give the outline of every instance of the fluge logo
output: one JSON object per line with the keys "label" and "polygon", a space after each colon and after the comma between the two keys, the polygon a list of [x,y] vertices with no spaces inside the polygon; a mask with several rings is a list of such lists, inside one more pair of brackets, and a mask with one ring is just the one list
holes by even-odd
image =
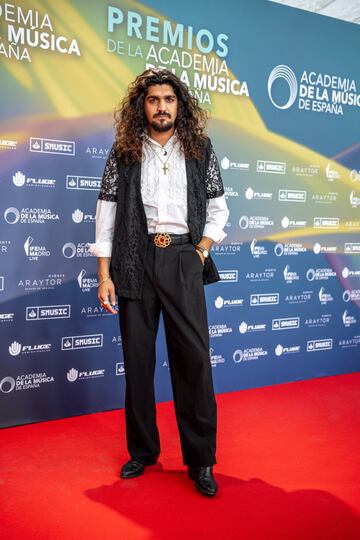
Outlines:
{"label": "fluge logo", "polygon": [[74,368],[71,368],[67,373],[67,379],[69,382],[73,382],[77,380],[79,371]]}
{"label": "fluge logo", "polygon": [[8,346],[9,353],[11,356],[15,356],[19,355],[22,349],[22,348],[21,344],[15,341],[14,342],[13,341],[9,347]]}
{"label": "fluge logo", "polygon": [[224,157],[221,161],[221,167],[225,170],[229,169],[230,165],[230,161],[225,155]]}
{"label": "fluge logo", "polygon": [[81,223],[83,220],[84,215],[82,211],[78,209],[76,209],[72,214],[72,218],[75,223]]}
{"label": "fluge logo", "polygon": [[[271,101],[274,106],[279,109],[287,109],[291,107],[294,103],[296,99],[298,91],[298,85],[296,77],[293,71],[288,66],[284,65],[277,65],[271,72],[268,79],[268,94]],[[288,99],[285,103],[281,104],[276,92],[273,92],[273,84],[279,79],[283,79],[287,84],[289,88],[289,95]],[[273,93],[277,97],[274,99]]]}
{"label": "fluge logo", "polygon": [[26,179],[25,173],[24,175],[21,171],[17,171],[13,176],[13,181],[14,185],[18,187],[22,187],[25,183]]}

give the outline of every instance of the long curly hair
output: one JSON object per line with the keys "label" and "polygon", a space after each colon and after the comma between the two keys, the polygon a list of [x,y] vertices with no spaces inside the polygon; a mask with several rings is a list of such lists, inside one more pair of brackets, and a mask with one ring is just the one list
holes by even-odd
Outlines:
{"label": "long curly hair", "polygon": [[127,163],[141,161],[142,153],[142,146],[147,134],[146,130],[147,124],[144,108],[144,102],[149,87],[153,85],[170,84],[173,89],[178,101],[178,111],[175,126],[180,143],[186,159],[200,158],[205,144],[206,136],[206,130],[207,112],[199,106],[197,98],[190,93],[186,85],[176,76],[171,72],[165,69],[148,69],[141,74],[129,85],[127,94],[114,111],[115,125],[115,145],[116,155]]}

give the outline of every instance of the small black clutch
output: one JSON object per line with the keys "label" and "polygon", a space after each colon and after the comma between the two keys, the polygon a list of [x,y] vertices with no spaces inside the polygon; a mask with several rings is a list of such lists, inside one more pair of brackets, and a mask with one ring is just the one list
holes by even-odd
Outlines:
{"label": "small black clutch", "polygon": [[214,262],[210,255],[205,260],[203,271],[203,281],[204,285],[215,283],[221,280],[218,271]]}

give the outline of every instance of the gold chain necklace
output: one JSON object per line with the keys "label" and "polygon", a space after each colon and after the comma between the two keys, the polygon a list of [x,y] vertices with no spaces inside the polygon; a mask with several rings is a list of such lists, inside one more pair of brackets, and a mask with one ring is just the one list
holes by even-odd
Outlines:
{"label": "gold chain necklace", "polygon": [[170,158],[175,147],[175,143],[173,146],[166,160],[165,161],[161,159],[161,158],[155,150],[152,145],[151,141],[148,138],[147,141],[150,147],[162,164],[163,173],[166,174],[169,169],[169,167],[167,164]]}

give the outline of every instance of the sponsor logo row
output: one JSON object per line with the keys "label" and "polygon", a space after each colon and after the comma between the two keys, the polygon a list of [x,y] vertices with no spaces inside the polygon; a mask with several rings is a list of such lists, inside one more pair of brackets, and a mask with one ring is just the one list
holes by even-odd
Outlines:
{"label": "sponsor logo row", "polygon": [[[4,213],[4,219],[6,223],[13,225],[18,223],[29,224],[44,224],[53,221],[61,222],[60,214],[48,208],[23,207],[19,209],[16,207],[8,207]],[[71,214],[72,221],[77,224],[80,223],[95,223],[95,214],[87,213],[77,208]]]}
{"label": "sponsor logo row", "polygon": [[[217,296],[214,302],[215,308],[220,309],[230,307],[240,307],[246,305],[253,307],[261,306],[276,305],[280,304],[280,291],[271,293],[252,293],[249,297],[249,304],[245,303],[244,298],[225,298],[221,295]],[[26,307],[26,320],[30,321],[54,318],[70,318],[71,304],[66,305],[56,305],[30,306]],[[65,274],[51,274],[47,277],[40,279],[30,279],[20,280],[17,285],[19,289],[26,291],[35,291],[52,290],[63,285]],[[304,303],[312,300],[316,296],[314,290],[305,290],[292,293],[286,293],[281,300],[287,303]],[[306,272],[308,282],[327,280],[338,275],[330,268],[315,269],[311,268]],[[98,281],[96,277],[86,277],[86,271],[82,268],[77,277],[77,284],[83,293],[89,292],[97,287]],[[275,277],[276,269],[267,269],[263,271],[246,273],[245,279],[253,283],[262,282],[268,282]],[[360,289],[355,289],[346,288],[342,294],[342,301],[347,302],[358,302],[360,298]],[[319,300],[322,304],[332,302],[334,299],[330,291],[321,286],[317,294]],[[221,281],[225,283],[237,282],[238,278],[237,271],[228,271],[220,272]],[[291,271],[287,265],[283,272],[284,281],[289,284],[299,281],[298,273]],[[341,273],[343,278],[360,277],[360,270],[349,270],[346,266]],[[5,291],[5,277],[0,275],[0,292]],[[83,307],[80,315],[88,315],[87,308]]]}
{"label": "sponsor logo row", "polygon": [[[24,373],[16,376],[7,375],[0,380],[0,393],[9,394],[14,391],[35,390],[45,385],[50,384],[55,382],[55,377],[43,371],[41,372]],[[240,348],[234,350],[232,357],[233,362],[237,364],[271,356],[271,352],[263,347],[257,345],[256,347]],[[72,367],[66,373],[66,380],[70,383],[78,383],[95,379],[100,379],[104,377],[107,370],[103,368],[87,370],[82,370]],[[306,353],[327,352],[333,350],[334,346],[333,338],[324,338],[320,339],[311,339],[306,341]],[[277,357],[296,354],[301,352],[301,344],[284,345],[278,343],[273,350],[274,356]],[[353,337],[339,340],[337,344],[339,348],[344,349],[352,348],[360,346],[360,334]],[[212,367],[216,367],[225,362],[225,358],[220,354],[215,354],[214,348],[210,348],[209,352]],[[115,366],[115,376],[123,376],[125,371],[123,362],[117,362]],[[164,362],[163,366],[167,366],[167,362]]]}
{"label": "sponsor logo row", "polygon": [[[334,245],[324,244],[317,241],[311,248],[314,254],[333,253],[340,253],[343,251],[346,255],[359,254],[360,252],[360,242],[344,242],[343,247],[339,245]],[[286,256],[297,256],[310,250],[300,242],[286,242],[284,243],[276,243],[273,248],[273,252],[277,257]],[[240,253],[244,245],[243,241],[238,243],[222,244],[213,246],[212,253],[218,256],[236,255]],[[269,254],[269,246],[255,238],[249,243],[250,254],[255,258],[258,258]],[[351,222],[352,226],[360,230],[360,220],[357,222]]]}
{"label": "sponsor logo row", "polygon": [[[242,173],[251,172],[254,168],[258,174],[274,174],[283,175],[291,173],[295,176],[307,178],[312,177],[325,177],[330,183],[341,179],[341,173],[340,169],[335,162],[328,162],[326,166],[322,167],[318,164],[294,164],[290,166],[285,161],[264,160],[260,159],[255,161],[255,165],[243,161],[235,160],[227,155],[224,155],[220,160],[221,168],[226,171],[236,171]],[[353,183],[360,181],[360,171],[354,169],[348,172],[349,178]]]}
{"label": "sponsor logo row", "polygon": [[[41,305],[27,306],[25,309],[25,321],[34,321],[54,319],[65,319],[71,317],[71,304],[57,305]],[[276,292],[274,293],[250,293],[248,305],[251,307],[268,306],[278,305],[280,302],[280,293]],[[218,295],[214,301],[215,308],[219,310],[226,308],[243,307],[245,303],[243,298],[228,298]],[[316,298],[313,289],[292,294],[286,294],[283,299],[288,303],[306,303]],[[360,301],[360,289],[345,289],[342,294],[342,299],[344,303]],[[332,292],[326,290],[324,286],[321,286],[317,294],[318,299],[321,305],[326,305],[333,302],[334,298]],[[93,277],[90,284],[81,277],[78,284],[82,289],[85,285],[87,291],[96,286],[97,280]],[[95,306],[82,306],[80,315],[95,315]],[[14,319],[14,313],[0,313],[0,322],[12,322]],[[0,291],[3,290],[3,282],[0,276]]]}
{"label": "sponsor logo row", "polygon": [[[326,280],[340,276],[344,278],[354,277],[356,278],[360,277],[360,270],[350,269],[346,266],[342,268],[341,272],[336,271],[331,268],[326,267],[314,268],[309,268],[305,270],[304,278],[306,277],[307,281],[311,282],[313,281]],[[263,282],[273,280],[276,276],[278,268],[265,268],[264,270],[252,271],[246,272],[243,277],[250,282]],[[288,263],[281,272],[285,283],[290,284],[299,281],[302,276],[296,271],[292,270]],[[229,283],[238,282],[239,276],[238,270],[221,270],[219,273],[221,283]]]}
{"label": "sponsor logo row", "polygon": [[[76,142],[71,140],[62,140],[50,138],[38,137],[29,137],[29,151],[33,153],[48,154],[54,154],[66,156],[76,156]],[[92,158],[99,159],[106,159],[109,152],[109,148],[91,145],[85,148],[82,153]],[[17,150],[18,142],[20,141],[0,138],[0,150]]]}
{"label": "sponsor logo row", "polygon": [[[249,249],[253,258],[259,258],[273,253],[278,257],[296,256],[311,251],[316,255],[330,253],[343,253],[347,255],[360,254],[360,242],[344,242],[343,246],[337,245],[333,245],[315,242],[311,248],[307,248],[301,242],[288,242],[275,244],[271,251],[268,245],[254,238],[249,244]],[[82,257],[86,257],[91,256],[86,242],[66,242],[61,249],[62,254],[65,258]],[[215,245],[212,249],[212,253],[217,256],[232,256],[240,253],[244,247],[244,242]],[[0,255],[8,253],[12,245],[12,240],[0,239]],[[34,238],[29,236],[24,243],[24,247],[35,242]],[[87,215],[84,219],[86,223],[92,220],[93,216]],[[360,220],[357,225],[360,231]],[[29,251],[25,251],[26,255],[29,255]],[[46,253],[50,250],[45,249]]]}
{"label": "sponsor logo row", "polygon": [[[238,330],[241,335],[262,332],[269,330],[274,332],[290,330],[299,330],[301,326],[301,318],[297,316],[293,317],[277,317],[272,319],[270,323],[264,322],[249,323],[243,320],[239,325]],[[60,338],[60,349],[63,351],[71,351],[80,349],[97,348],[102,348],[104,345],[104,334],[85,334],[87,335],[69,336],[64,336]],[[48,353],[53,351],[53,343],[27,343],[23,344],[15,340],[8,347],[9,354],[14,357],[20,355],[38,353]],[[304,318],[302,322],[302,326],[307,328],[324,327],[330,324],[334,314],[328,313]],[[218,338],[233,333],[233,328],[224,323],[209,325],[209,332],[210,338]],[[346,308],[340,316],[344,328],[349,328],[358,325],[358,318]],[[64,311],[56,310],[61,312],[52,318],[65,318],[69,315],[68,306],[64,306]],[[121,336],[115,337],[110,341],[117,346],[121,346]],[[36,313],[32,307],[29,315],[35,320]],[[12,313],[6,314],[1,313],[0,317],[13,317]],[[45,315],[42,319],[48,319],[52,317]]]}
{"label": "sponsor logo row", "polygon": [[[277,223],[270,216],[258,215],[241,215],[238,221],[239,228],[243,230],[252,229],[258,229],[273,228],[278,226],[284,229],[302,229],[306,227],[310,227],[316,230],[322,229],[331,230],[336,230],[340,228],[340,226],[347,229],[360,229],[360,220],[348,220],[340,221],[340,217],[331,217],[317,216],[313,217],[311,222],[305,219],[294,219],[285,215]],[[360,197],[359,200],[356,204],[360,204]]]}
{"label": "sponsor logo row", "polygon": [[[283,189],[279,189],[277,199],[279,202],[292,203],[307,203],[307,190]],[[339,193],[337,192],[330,191],[327,193],[312,193],[310,200],[316,204],[324,204],[328,205],[336,203]],[[245,198],[249,201],[255,200],[274,201],[273,192],[255,191],[250,185],[244,192]],[[357,208],[360,204],[360,199],[355,190],[351,190],[348,197],[350,206],[353,208]],[[234,197],[238,197],[239,193],[232,187],[227,187],[225,190],[225,198]],[[316,226],[315,219],[323,219],[321,218],[314,218],[314,226]]]}
{"label": "sponsor logo row", "polygon": [[[27,176],[23,171],[20,170],[13,174],[12,180],[15,186],[21,188],[26,187],[35,188],[33,187],[42,188],[55,188],[57,184],[57,178]],[[66,189],[72,190],[99,191],[101,184],[101,177],[80,175],[66,175],[66,184],[65,182]]]}
{"label": "sponsor logo row", "polygon": [[[29,235],[24,242],[23,247],[25,254],[30,261],[39,261],[43,257],[50,257],[53,251],[50,251],[49,247],[42,242],[36,240],[33,236]],[[89,243],[85,242],[67,242],[61,247],[61,252],[64,258],[69,259],[76,257],[79,258],[85,258],[93,256],[89,251],[90,247]],[[10,240],[0,240],[0,254],[6,254],[12,243]]]}
{"label": "sponsor logo row", "polygon": [[[60,350],[65,351],[93,348],[102,348],[104,345],[104,335],[100,333],[98,334],[92,334],[73,336],[67,336],[61,337]],[[29,343],[24,344],[14,340],[8,347],[8,351],[11,356],[15,357],[20,355],[38,353],[47,353],[52,351],[53,347],[53,343],[39,343],[35,344],[33,343],[29,344]],[[109,341],[116,346],[121,346],[121,335],[117,336],[113,336]]]}
{"label": "sponsor logo row", "polygon": [[[55,377],[45,372],[35,372],[31,373],[25,373],[15,376],[5,376],[0,381],[0,393],[9,394],[14,391],[35,390],[45,385],[50,384],[55,382]],[[102,368],[101,369],[81,370],[71,367],[66,373],[66,380],[70,383],[85,381],[88,381],[92,379],[97,379],[105,377],[106,369]],[[116,363],[114,374],[117,375],[124,375],[125,371],[123,362]]]}
{"label": "sponsor logo row", "polygon": [[[310,227],[315,230],[321,230],[334,231],[342,228],[349,231],[360,230],[360,220],[346,220],[340,221],[340,217],[331,217],[317,216],[313,217],[311,223],[305,219],[294,219],[284,215],[276,224],[275,220],[268,216],[261,215],[241,215],[238,221],[239,228],[243,230],[251,229],[261,230],[279,227],[283,229],[302,229],[306,227]],[[59,223],[64,220],[63,216],[53,209],[44,207],[23,207],[19,208],[12,206],[6,209],[3,214],[3,218],[6,223],[10,225],[24,224],[43,225],[52,222]],[[96,219],[96,214],[76,208],[70,213],[67,218],[76,224],[94,224]],[[314,253],[327,252],[336,252],[341,246],[324,246],[322,250],[319,248],[320,244],[316,242],[313,249]],[[225,226],[229,229],[233,225],[229,223]],[[218,253],[225,248],[219,246]],[[360,196],[356,204],[360,204]],[[236,249],[232,247],[232,253]],[[353,244],[359,246],[359,243]]]}
{"label": "sponsor logo row", "polygon": [[[328,163],[323,171],[319,165],[299,166],[292,166],[290,170],[292,174],[298,177],[307,177],[323,176],[331,183],[341,179],[341,175],[335,164]],[[75,156],[75,142],[39,139],[34,141],[31,151],[42,153],[52,153]],[[20,187],[31,187],[54,188],[57,182],[55,178],[34,176],[18,169],[13,175],[12,179],[15,186]],[[66,189],[95,190],[100,190],[101,177],[68,174],[66,178]],[[256,172],[260,174],[276,174],[285,175],[287,171],[287,162],[256,160]],[[306,191],[287,189],[280,189],[278,193],[278,200],[292,202],[306,202]],[[225,155],[220,162],[223,170],[234,170],[240,172],[248,172],[252,169],[250,163],[232,161]],[[85,153],[94,158],[106,159],[109,149],[96,147],[87,147]],[[245,192],[246,199],[272,199],[272,193],[253,191],[250,186]],[[360,181],[360,170],[353,169],[348,172],[348,179],[354,184]],[[321,202],[333,202],[333,197],[329,197]],[[336,200],[337,193],[331,193]],[[319,201],[313,196],[314,201],[320,202],[321,196]]]}

